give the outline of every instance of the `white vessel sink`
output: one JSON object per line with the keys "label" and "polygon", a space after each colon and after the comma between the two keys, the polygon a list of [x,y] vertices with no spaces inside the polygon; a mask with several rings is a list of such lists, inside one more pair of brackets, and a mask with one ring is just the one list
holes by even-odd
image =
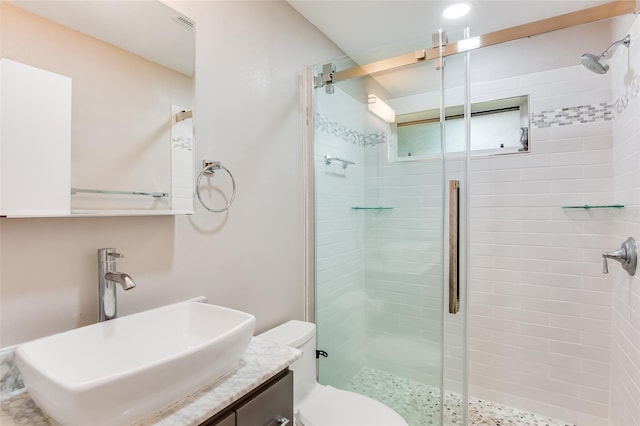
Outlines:
{"label": "white vessel sink", "polygon": [[174,304],[57,334],[23,344],[16,349],[16,360],[29,394],[39,407],[56,422],[65,425],[127,425],[153,414],[212,383],[238,366],[239,359],[249,345],[255,326],[255,318],[250,314],[218,306],[189,301]]}

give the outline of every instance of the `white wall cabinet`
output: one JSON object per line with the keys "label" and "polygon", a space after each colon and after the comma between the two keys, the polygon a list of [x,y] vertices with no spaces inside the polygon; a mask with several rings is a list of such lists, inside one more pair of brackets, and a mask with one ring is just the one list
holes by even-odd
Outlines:
{"label": "white wall cabinet", "polygon": [[[16,217],[103,216],[169,215],[193,213],[193,118],[179,122],[175,121],[175,113],[182,108],[172,105],[171,118],[171,199],[164,198],[157,202],[149,197],[142,197],[147,204],[133,204],[139,200],[129,195],[123,208],[108,196],[101,200],[89,199],[99,206],[87,208],[77,204],[83,201],[75,199],[75,208],[72,202],[71,186],[72,78],[7,59],[0,59],[0,216]],[[148,203],[158,203],[160,207],[150,208]],[[105,174],[103,170],[93,172]]]}
{"label": "white wall cabinet", "polygon": [[0,90],[1,94],[0,117],[0,214],[9,217],[65,216],[70,214],[71,127],[72,82],[71,78],[2,58],[0,62]]}

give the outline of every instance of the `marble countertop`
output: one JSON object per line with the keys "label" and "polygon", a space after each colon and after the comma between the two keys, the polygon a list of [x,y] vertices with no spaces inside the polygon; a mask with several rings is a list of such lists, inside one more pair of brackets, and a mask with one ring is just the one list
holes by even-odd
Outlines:
{"label": "marble countertop", "polygon": [[[288,367],[292,362],[301,357],[301,352],[296,349],[284,346],[259,338],[254,337],[245,353],[241,359],[238,368],[209,386],[156,414],[142,421],[135,424],[135,426],[181,426],[198,425],[219,412],[246,394]],[[4,396],[0,402],[0,422],[1,426],[24,425],[40,426],[51,424],[48,419],[35,404],[23,388]]]}

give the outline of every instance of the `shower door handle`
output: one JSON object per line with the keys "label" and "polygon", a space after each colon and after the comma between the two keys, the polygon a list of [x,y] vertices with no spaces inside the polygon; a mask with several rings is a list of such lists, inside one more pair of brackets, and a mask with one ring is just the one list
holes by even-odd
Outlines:
{"label": "shower door handle", "polygon": [[456,314],[459,309],[459,249],[459,180],[451,180],[449,183],[449,313]]}

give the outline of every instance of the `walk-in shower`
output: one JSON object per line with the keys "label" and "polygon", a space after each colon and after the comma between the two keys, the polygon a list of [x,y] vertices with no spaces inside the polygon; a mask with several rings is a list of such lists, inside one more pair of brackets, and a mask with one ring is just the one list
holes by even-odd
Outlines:
{"label": "walk-in shower", "polygon": [[[313,243],[310,249],[310,305],[306,317],[318,324],[319,382],[374,397],[396,410],[411,426],[483,424],[566,424],[553,418],[581,424],[601,424],[608,415],[607,349],[602,349],[611,325],[605,319],[605,278],[600,277],[602,250],[593,250],[604,238],[591,225],[590,218],[574,215],[588,203],[597,203],[608,193],[610,156],[605,150],[613,112],[608,79],[586,77],[573,52],[556,65],[544,54],[550,38],[530,36],[564,28],[560,23],[547,21],[480,37],[450,31],[446,45],[443,31],[433,31],[442,44],[372,63],[349,57],[324,62],[309,69],[310,93],[308,162]],[[371,99],[386,105],[387,113],[372,112]],[[616,45],[629,45],[624,39],[612,44],[601,56],[609,59]],[[586,260],[594,251],[596,259],[592,273]],[[608,25],[594,27],[602,34],[608,34]],[[556,33],[559,41],[567,35],[578,38],[575,33]]]}
{"label": "walk-in shower", "polygon": [[603,64],[601,61],[610,57],[619,45],[623,45],[628,48],[631,41],[630,35],[626,35],[624,38],[613,43],[599,55],[595,55],[590,53],[585,53],[581,56],[580,61],[586,68],[595,73],[600,74],[605,74],[609,69],[609,64]]}

